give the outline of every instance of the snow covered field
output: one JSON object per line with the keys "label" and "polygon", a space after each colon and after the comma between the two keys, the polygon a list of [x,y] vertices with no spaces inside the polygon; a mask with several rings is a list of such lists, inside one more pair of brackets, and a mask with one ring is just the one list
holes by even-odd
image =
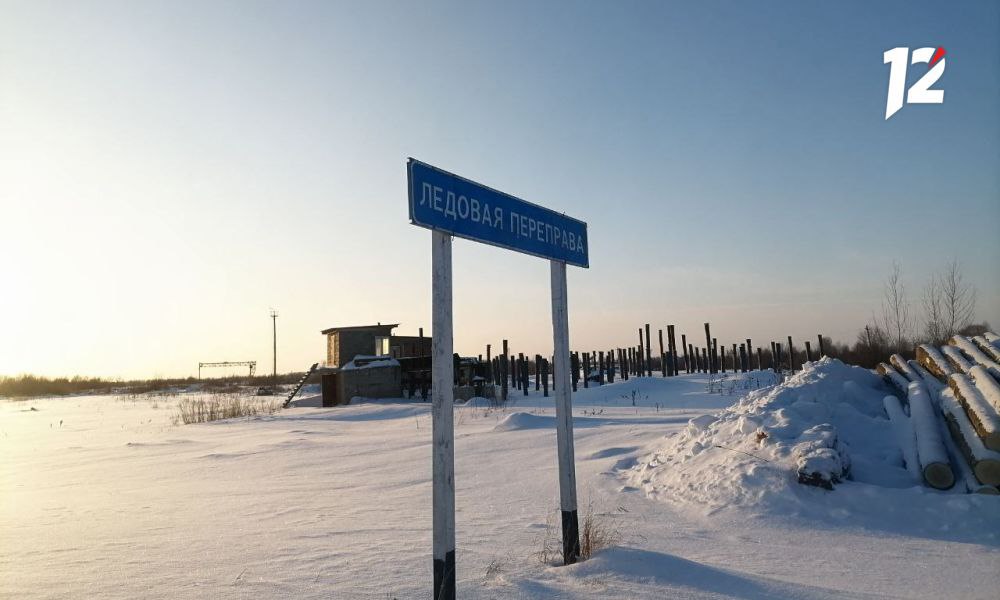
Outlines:
{"label": "snow covered field", "polygon": [[[431,590],[430,406],[418,401],[378,401],[328,409],[300,405],[270,416],[175,426],[177,397],[145,397],[123,401],[107,395],[0,403],[0,598],[427,598]],[[905,483],[905,470],[886,487],[867,480],[845,481],[832,492],[795,484],[793,474],[755,470],[755,458],[715,447],[700,448],[696,454],[711,462],[712,478],[684,479],[706,465],[687,455],[711,419],[689,428],[689,419],[718,412],[740,400],[747,388],[770,383],[768,374],[756,373],[749,384],[708,391],[708,375],[641,378],[580,391],[573,396],[581,520],[589,510],[619,534],[617,545],[572,568],[542,564],[538,556],[546,541],[559,535],[554,413],[550,397],[512,395],[513,405],[500,412],[472,404],[456,411],[457,554],[459,598],[996,598],[1000,585],[1000,498],[937,492]]]}

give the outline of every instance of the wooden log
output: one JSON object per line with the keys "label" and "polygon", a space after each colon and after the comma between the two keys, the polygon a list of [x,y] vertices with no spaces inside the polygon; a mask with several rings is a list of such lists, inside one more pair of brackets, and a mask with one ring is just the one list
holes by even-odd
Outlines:
{"label": "wooden log", "polygon": [[921,382],[910,382],[907,395],[910,411],[910,416],[916,441],[918,458],[923,476],[928,485],[937,489],[949,489],[955,484],[954,473],[948,460],[948,455],[940,434],[936,413],[925,385]]}
{"label": "wooden log", "polygon": [[671,368],[674,376],[678,375],[679,362],[676,341],[675,325],[668,325],[668,349],[671,359]]}
{"label": "wooden log", "polygon": [[583,355],[583,382],[584,388],[589,388],[590,370],[590,358],[588,353],[584,352]]}
{"label": "wooden log", "polygon": [[805,343],[806,354],[806,358],[807,362],[811,362],[813,361],[812,352],[810,341],[806,340]]}
{"label": "wooden log", "polygon": [[645,372],[645,368],[643,358],[643,348],[644,344],[643,331],[640,326],[639,330],[639,344],[637,353],[638,355],[638,359],[637,366],[639,370],[638,376],[640,376]]}
{"label": "wooden log", "polygon": [[1000,384],[985,369],[980,366],[973,366],[969,373],[977,389],[982,395],[989,405],[1000,414]]}
{"label": "wooden log", "polygon": [[710,350],[710,354],[712,362],[715,372],[719,371],[720,364],[719,353],[717,338],[713,337],[712,340],[712,346]]}
{"label": "wooden log", "polygon": [[[1000,451],[1000,417],[997,412],[983,396],[969,377],[964,374],[955,373],[949,377],[948,382],[956,400],[960,403],[973,427],[987,449]],[[979,371],[981,377],[990,377],[982,367],[977,366],[972,368]]]}
{"label": "wooden log", "polygon": [[515,367],[513,375],[514,377],[514,388],[521,391],[522,377],[522,371],[523,353],[519,353],[517,357],[514,358],[514,363]]}
{"label": "wooden log", "polygon": [[684,352],[684,364],[686,372],[689,374],[691,373],[689,348],[686,339],[686,334],[682,334],[681,337],[682,344],[681,345]]}
{"label": "wooden log", "polygon": [[[710,331],[710,325],[707,321],[704,326],[706,337],[706,351],[710,351],[712,347],[712,339]],[[706,364],[709,372],[714,373],[714,365]],[[708,354],[706,354],[706,359],[708,358]]]}
{"label": "wooden log", "polygon": [[907,362],[912,370],[917,373],[928,388],[932,395],[932,399],[936,399],[940,392],[947,388],[947,386],[935,377],[914,360],[909,360]]}
{"label": "wooden log", "polygon": [[788,346],[788,360],[789,370],[794,372],[795,368],[794,363],[794,351],[791,336],[787,336]]}
{"label": "wooden log", "polygon": [[667,365],[667,373],[670,377],[677,375],[675,365],[676,362],[674,353],[674,345],[672,339],[672,325],[667,325],[666,342],[664,351],[668,360]]}
{"label": "wooden log", "polygon": [[598,377],[599,383],[604,384],[605,380],[605,359],[603,351],[599,351],[598,356],[599,356],[598,363],[599,367],[598,372]]}
{"label": "wooden log", "polygon": [[1000,362],[1000,348],[989,342],[985,336],[980,335],[972,337],[971,340],[977,347],[994,361]]}
{"label": "wooden log", "polygon": [[948,344],[957,348],[970,359],[972,363],[977,364],[985,368],[995,377],[1000,379],[1000,364],[993,360],[981,350],[970,340],[964,336],[955,335],[949,339]]}
{"label": "wooden log", "polygon": [[693,344],[687,344],[687,359],[689,363],[689,373],[696,373],[696,356],[695,356]]}
{"label": "wooden log", "polygon": [[[948,452],[950,462],[956,475],[957,485],[963,485],[968,493],[1000,494],[1000,490],[995,487],[982,484],[975,475],[972,468],[951,432],[951,428],[948,418],[940,404],[938,408],[941,412],[941,418],[939,422],[942,438]],[[945,385],[942,392],[946,394],[954,401],[953,394]]]}
{"label": "wooden log", "polygon": [[529,391],[530,386],[529,367],[529,359],[526,355],[522,362],[522,389],[526,397]]}
{"label": "wooden log", "polygon": [[540,391],[540,381],[541,371],[540,367],[542,358],[540,354],[535,354],[535,391]]}
{"label": "wooden log", "polygon": [[952,436],[980,483],[993,486],[1000,485],[1000,453],[987,449],[977,435],[965,412],[959,404],[950,389],[941,394],[941,409],[945,416]]}
{"label": "wooden log", "polygon": [[742,343],[740,346],[740,355],[742,368],[742,372],[747,373],[750,369],[750,361],[746,346]]}
{"label": "wooden log", "polygon": [[616,372],[615,365],[615,353],[613,349],[607,352],[608,368],[607,370],[608,382],[613,384]]}
{"label": "wooden log", "polygon": [[661,377],[668,377],[668,367],[664,359],[665,355],[664,343],[663,338],[663,330],[658,328],[658,334],[659,348],[661,360]]}
{"label": "wooden log", "polygon": [[876,368],[876,371],[882,376],[905,396],[908,395],[909,381],[901,375],[891,366],[886,363],[879,363]]}
{"label": "wooden log", "polygon": [[[720,369],[722,373],[726,373],[725,356],[725,346],[722,346],[721,352]],[[735,358],[734,360],[733,370],[735,371]]]}
{"label": "wooden log", "polygon": [[541,362],[542,379],[543,397],[549,397],[549,361],[542,357]]}
{"label": "wooden log", "polygon": [[507,374],[508,367],[507,362],[508,350],[508,339],[502,340],[503,358],[501,362],[501,374],[502,379],[501,388],[501,400],[505,403],[508,398],[508,383]]}
{"label": "wooden log", "polygon": [[[753,349],[750,338],[746,338],[746,344],[747,366],[748,371],[752,371],[753,369],[752,365]],[[758,370],[760,369],[760,365],[758,363]]]}
{"label": "wooden log", "polygon": [[898,397],[891,395],[886,395],[883,400],[883,405],[890,422],[904,461],[904,466],[916,482],[923,482],[923,477],[917,454],[916,441],[911,422],[903,410]]}
{"label": "wooden log", "polygon": [[520,353],[519,358],[521,365],[521,388],[525,397],[529,394],[529,373],[528,362],[524,355]]}
{"label": "wooden log", "polygon": [[763,370],[762,363],[762,348],[758,346],[757,350],[758,368],[758,370],[762,371]]}
{"label": "wooden log", "polygon": [[965,357],[957,347],[947,345],[940,348],[940,349],[946,360],[951,366],[955,372],[962,373],[967,373],[971,369],[972,365]]}
{"label": "wooden log", "polygon": [[921,344],[916,349],[916,358],[917,362],[938,379],[942,381],[946,381],[949,375],[955,372],[951,365],[937,349],[932,346],[925,344]]}
{"label": "wooden log", "polygon": [[650,324],[646,323],[645,326],[646,337],[645,344],[646,373],[647,377],[652,377],[652,362],[651,347]]}
{"label": "wooden log", "polygon": [[822,334],[818,334],[817,339],[818,337],[818,347],[821,358],[826,355]]}
{"label": "wooden log", "polygon": [[902,375],[911,382],[918,381],[916,382],[922,381],[922,378],[910,368],[906,360],[900,354],[892,354],[889,359],[890,364]]}
{"label": "wooden log", "polygon": [[571,354],[571,379],[572,391],[577,391],[579,379],[580,363],[579,355],[576,351]]}
{"label": "wooden log", "polygon": [[1000,348],[1000,336],[992,332],[986,332],[982,335],[988,342],[998,348]]}
{"label": "wooden log", "polygon": [[491,382],[493,382],[493,375],[494,371],[493,366],[491,355],[491,344],[486,344],[486,356],[487,372],[486,379]]}

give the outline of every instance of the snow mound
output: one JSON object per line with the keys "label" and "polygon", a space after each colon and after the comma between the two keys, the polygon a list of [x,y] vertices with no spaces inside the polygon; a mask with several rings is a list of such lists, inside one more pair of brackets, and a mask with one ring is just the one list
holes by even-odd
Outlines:
{"label": "snow mound", "polygon": [[484,409],[489,408],[495,408],[499,405],[497,401],[482,397],[475,396],[464,402],[463,406],[471,408],[480,408]]}
{"label": "snow mound", "polygon": [[[912,471],[908,471],[894,431],[883,407],[883,399],[895,391],[869,370],[846,365],[835,359],[825,358],[809,364],[780,385],[753,392],[721,413],[693,418],[683,431],[666,439],[657,451],[641,460],[626,476],[630,483],[656,499],[699,507],[710,513],[729,507],[752,507],[773,515],[823,514],[825,519],[846,517],[852,510],[879,519],[886,519],[886,504],[895,506],[894,520],[902,525],[907,510],[929,510],[947,523],[967,517],[951,509],[921,504],[921,499],[940,502],[945,496],[922,485]],[[960,504],[994,522],[1000,520],[1000,505],[994,497],[965,500]],[[818,488],[837,489],[834,494]]]}
{"label": "snow mound", "polygon": [[314,394],[305,394],[300,392],[290,403],[289,405],[293,407],[322,407],[322,393]]}
{"label": "snow mound", "polygon": [[554,418],[550,416],[538,415],[531,414],[519,411],[508,414],[493,428],[495,432],[510,431],[530,429],[551,428],[554,426]]}

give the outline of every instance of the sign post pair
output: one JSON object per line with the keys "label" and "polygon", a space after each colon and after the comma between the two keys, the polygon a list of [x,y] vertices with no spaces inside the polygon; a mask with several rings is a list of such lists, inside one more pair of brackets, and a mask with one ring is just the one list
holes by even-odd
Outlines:
{"label": "sign post pair", "polygon": [[433,567],[435,600],[454,600],[456,596],[455,541],[454,427],[452,284],[451,236],[457,236],[549,259],[550,269],[554,352],[553,356],[560,495],[564,562],[568,565],[577,561],[580,551],[573,436],[566,264],[589,267],[587,228],[585,223],[436,168],[411,158],[408,163],[409,208],[411,223],[432,230],[432,468],[433,490]]}

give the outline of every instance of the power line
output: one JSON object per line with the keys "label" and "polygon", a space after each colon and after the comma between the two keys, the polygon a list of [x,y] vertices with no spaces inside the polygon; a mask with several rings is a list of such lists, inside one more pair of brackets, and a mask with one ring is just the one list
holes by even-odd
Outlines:
{"label": "power line", "polygon": [[276,367],[276,319],[279,315],[276,309],[271,308],[269,314],[272,319],[273,339],[273,375],[275,378],[277,374]]}

